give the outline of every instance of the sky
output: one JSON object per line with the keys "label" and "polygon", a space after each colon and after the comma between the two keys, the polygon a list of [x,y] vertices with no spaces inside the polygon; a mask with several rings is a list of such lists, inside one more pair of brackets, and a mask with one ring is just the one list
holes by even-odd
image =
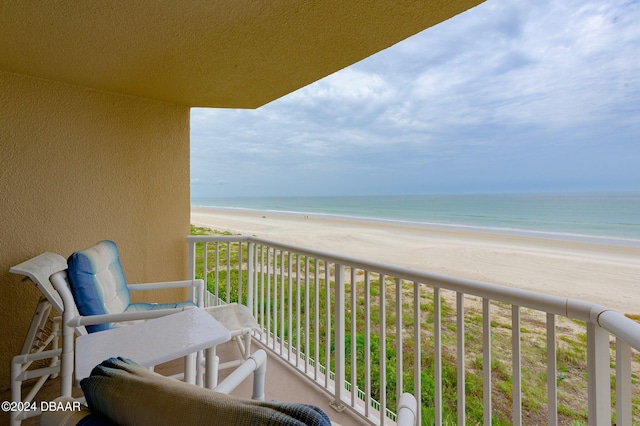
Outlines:
{"label": "sky", "polygon": [[191,197],[371,195],[466,193],[640,191],[640,1],[596,0],[490,0],[355,64],[255,110],[215,109],[191,109]]}

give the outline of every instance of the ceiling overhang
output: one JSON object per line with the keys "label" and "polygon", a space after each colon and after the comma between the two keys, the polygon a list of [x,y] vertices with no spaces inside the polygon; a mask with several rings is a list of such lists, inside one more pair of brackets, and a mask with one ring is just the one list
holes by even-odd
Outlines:
{"label": "ceiling overhang", "polygon": [[106,91],[197,107],[256,108],[333,73],[476,5],[483,0],[368,1],[362,0],[334,0],[312,1],[288,0],[247,0],[205,1],[197,0],[78,1],[0,0],[0,70]]}

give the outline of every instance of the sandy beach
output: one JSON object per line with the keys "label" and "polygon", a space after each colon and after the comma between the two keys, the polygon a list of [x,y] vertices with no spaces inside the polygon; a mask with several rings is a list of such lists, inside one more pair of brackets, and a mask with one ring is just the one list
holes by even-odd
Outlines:
{"label": "sandy beach", "polygon": [[206,208],[191,208],[191,223],[216,230],[260,237],[316,249],[423,270],[593,302],[612,308],[624,313],[640,314],[640,248],[475,232],[340,219],[331,219],[282,214],[235,211]]}

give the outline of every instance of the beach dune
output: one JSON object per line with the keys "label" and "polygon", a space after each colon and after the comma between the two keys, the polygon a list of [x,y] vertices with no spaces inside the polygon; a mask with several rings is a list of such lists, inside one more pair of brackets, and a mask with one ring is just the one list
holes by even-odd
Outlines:
{"label": "beach dune", "polygon": [[356,220],[312,217],[297,215],[228,210],[198,207],[191,209],[191,223],[216,230],[260,237],[314,249],[428,271],[597,303],[624,313],[640,314],[640,247],[632,247],[488,233]]}

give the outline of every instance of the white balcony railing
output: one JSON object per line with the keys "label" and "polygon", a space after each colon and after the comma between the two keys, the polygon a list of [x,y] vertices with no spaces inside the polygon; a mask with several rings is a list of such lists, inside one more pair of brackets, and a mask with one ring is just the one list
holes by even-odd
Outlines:
{"label": "white balcony railing", "polygon": [[374,424],[393,424],[396,395],[410,391],[418,400],[420,424],[510,423],[516,425],[526,423],[610,425],[628,425],[638,422],[638,353],[640,349],[640,325],[619,313],[591,303],[431,273],[312,250],[253,237],[237,236],[188,236],[192,277],[202,277],[205,269],[213,303],[242,302],[251,308],[264,331],[259,337],[266,346],[312,382],[331,393],[335,409],[350,409]]}

